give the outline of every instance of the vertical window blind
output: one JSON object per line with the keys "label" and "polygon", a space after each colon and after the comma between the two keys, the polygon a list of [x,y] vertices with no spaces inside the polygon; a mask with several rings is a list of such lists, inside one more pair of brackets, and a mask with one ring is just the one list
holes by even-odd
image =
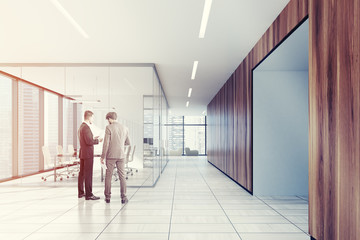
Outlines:
{"label": "vertical window blind", "polygon": [[39,89],[33,86],[23,82],[19,82],[18,89],[18,134],[19,138],[18,155],[18,172],[20,176],[23,175],[37,172],[39,171],[40,155],[40,117],[39,94]]}

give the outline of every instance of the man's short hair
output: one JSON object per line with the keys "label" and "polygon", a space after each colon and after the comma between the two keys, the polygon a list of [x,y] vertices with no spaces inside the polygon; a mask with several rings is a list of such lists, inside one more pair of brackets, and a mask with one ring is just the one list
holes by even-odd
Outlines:
{"label": "man's short hair", "polygon": [[87,110],[86,112],[85,110],[84,117],[85,121],[86,120],[90,118],[92,116],[93,116],[94,113],[91,111]]}
{"label": "man's short hair", "polygon": [[117,119],[117,115],[116,112],[110,112],[106,114],[106,120],[112,119],[115,120]]}

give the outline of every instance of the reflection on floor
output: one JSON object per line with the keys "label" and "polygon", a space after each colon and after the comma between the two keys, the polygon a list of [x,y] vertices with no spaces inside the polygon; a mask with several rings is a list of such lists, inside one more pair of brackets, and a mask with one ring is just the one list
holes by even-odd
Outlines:
{"label": "reflection on floor", "polygon": [[103,187],[98,174],[94,179],[94,193],[103,198],[98,201],[87,201],[77,198],[77,191],[74,180],[66,180],[62,182],[42,182],[37,176],[0,184],[0,239],[158,239],[183,239],[230,240],[234,239],[251,240],[273,239],[280,240],[301,240],[310,239],[307,233],[307,199],[300,197],[260,197],[252,196],[208,163],[204,157],[185,157],[171,160],[154,188],[128,188],[128,197],[130,201],[126,206],[120,203],[118,183],[114,182],[112,191],[113,195],[110,205],[104,202]]}
{"label": "reflection on floor", "polygon": [[[46,182],[42,181],[41,178],[54,173],[52,171],[41,174],[37,174],[29,177],[22,178],[1,184],[0,186],[8,185],[17,186],[20,184],[24,187],[73,187],[77,188],[77,182],[78,180],[77,173],[73,176],[66,178],[66,176],[63,176],[61,182],[58,177],[55,183],[53,175],[47,178]],[[156,179],[154,180],[153,172],[153,168],[139,168],[137,173],[134,171],[133,175],[129,174],[128,175],[127,185],[130,187],[153,186]],[[100,164],[94,161],[93,178],[93,188],[103,188],[105,182],[101,182],[101,169]],[[112,179],[115,185],[117,183],[114,175]],[[105,170],[102,175],[105,179]],[[60,172],[65,169],[59,169]]]}

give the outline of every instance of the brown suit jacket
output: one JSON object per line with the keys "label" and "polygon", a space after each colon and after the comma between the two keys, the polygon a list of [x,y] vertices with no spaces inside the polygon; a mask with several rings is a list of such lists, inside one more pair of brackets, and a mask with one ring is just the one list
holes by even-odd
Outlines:
{"label": "brown suit jacket", "polygon": [[83,122],[80,127],[78,131],[78,135],[80,143],[80,147],[79,156],[80,159],[93,159],[94,155],[94,145],[99,143],[99,141],[98,139],[94,139],[93,136],[92,132],[90,128],[87,124]]}

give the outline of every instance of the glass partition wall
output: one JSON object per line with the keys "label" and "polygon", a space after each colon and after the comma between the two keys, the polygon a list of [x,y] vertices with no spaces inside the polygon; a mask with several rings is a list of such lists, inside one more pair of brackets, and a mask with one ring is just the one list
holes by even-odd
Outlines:
{"label": "glass partition wall", "polygon": [[[0,67],[0,87],[0,92],[3,103],[0,107],[3,113],[2,119],[3,125],[2,133],[5,138],[6,143],[0,146],[3,167],[0,173],[0,180],[32,174],[52,169],[54,160],[58,152],[58,146],[62,146],[64,154],[72,149],[79,150],[77,131],[83,120],[83,112],[90,109],[95,115],[95,121],[92,129],[94,136],[104,136],[106,126],[108,123],[105,118],[106,113],[113,111],[117,112],[119,122],[125,125],[129,130],[132,149],[136,149],[128,169],[134,170],[128,176],[128,186],[153,186],[158,180],[168,161],[168,130],[166,126],[168,118],[168,103],[154,64],[124,65],[120,64],[108,66],[101,64],[99,66],[82,64],[68,66],[55,64],[48,68],[41,66]],[[51,159],[43,159],[42,146],[47,146],[50,152]],[[100,169],[95,159],[94,164],[94,176],[99,175]],[[95,155],[100,156],[102,149],[102,143],[95,147]],[[64,79],[56,82],[50,79]],[[12,121],[13,117],[19,121]],[[21,78],[26,75],[26,79]]]}
{"label": "glass partition wall", "polygon": [[[92,110],[95,114],[94,131],[96,135],[103,136],[105,128],[108,123],[105,119],[106,113],[112,111],[117,112],[119,122],[128,127],[132,151],[135,148],[134,156],[129,164],[129,170],[127,183],[128,187],[153,186],[155,185],[167,163],[166,129],[164,129],[167,119],[168,104],[154,65],[148,66],[135,66],[130,67],[123,66],[97,67],[78,67],[66,68],[66,78],[73,80],[67,82],[67,93],[71,95],[82,95],[82,99],[90,99],[98,101],[96,104],[83,102],[82,106],[82,113],[86,110]],[[87,82],[88,91],[91,95],[83,95],[79,89],[80,82]],[[102,150],[102,143],[95,147],[95,154],[100,154]],[[92,90],[90,86],[98,86]]]}
{"label": "glass partition wall", "polygon": [[143,95],[144,127],[144,139],[143,143],[144,149],[144,168],[152,168],[152,177],[147,184],[155,184],[166,166],[168,161],[167,154],[167,130],[165,126],[167,122],[168,110],[168,104],[165,95],[158,77],[155,70],[153,73],[153,95]]}
{"label": "glass partition wall", "polygon": [[[65,142],[72,144],[74,137],[74,131],[69,125],[73,119],[72,112],[74,103],[71,103],[69,99],[61,95],[11,75],[0,73],[0,94],[2,101],[0,108],[2,114],[0,130],[3,137],[3,142],[0,147],[1,164],[0,181],[3,180],[22,177],[54,168],[53,162],[57,154],[57,146],[63,144],[60,140],[63,136]],[[47,146],[50,152],[51,158],[45,160],[43,156],[42,147]],[[60,123],[60,115],[64,118],[64,128]],[[59,134],[60,129],[64,129],[64,135]],[[60,100],[67,103],[63,105],[58,103]],[[65,112],[60,114],[60,110]]]}

